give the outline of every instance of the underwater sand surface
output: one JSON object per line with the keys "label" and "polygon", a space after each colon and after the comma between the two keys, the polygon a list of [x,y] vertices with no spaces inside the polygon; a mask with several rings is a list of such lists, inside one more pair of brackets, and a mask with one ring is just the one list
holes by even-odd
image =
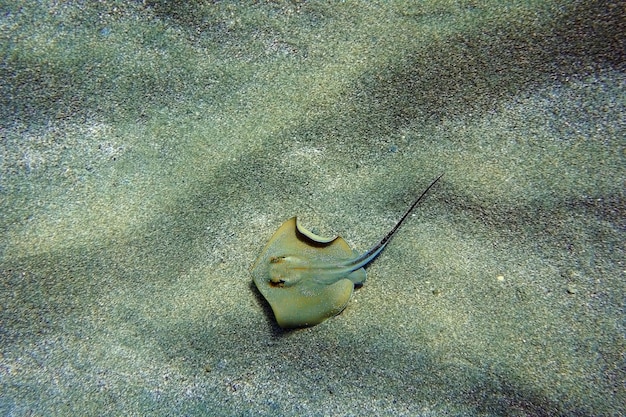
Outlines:
{"label": "underwater sand surface", "polygon": [[[239,2],[2,2],[0,18],[0,411],[1,415],[433,416],[438,415],[529,416],[626,414],[625,266],[626,82],[623,52],[626,19],[622,2],[568,1],[432,1],[418,2],[261,2],[252,6]],[[341,314],[309,329],[283,331],[253,284],[249,268],[276,228],[292,215],[321,236],[340,235],[361,253],[384,236],[423,188],[442,171],[446,174],[367,270],[368,278]]]}

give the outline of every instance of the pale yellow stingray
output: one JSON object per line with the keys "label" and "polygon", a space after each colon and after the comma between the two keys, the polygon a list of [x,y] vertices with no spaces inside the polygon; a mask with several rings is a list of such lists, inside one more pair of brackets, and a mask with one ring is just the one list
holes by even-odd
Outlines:
{"label": "pale yellow stingray", "polygon": [[368,251],[361,255],[352,250],[346,241],[341,237],[323,238],[307,230],[293,217],[281,225],[271,238],[253,265],[251,271],[255,284],[270,305],[279,325],[284,328],[311,326],[340,313],[346,306],[350,299],[355,285],[360,285],[366,280],[366,273],[363,267],[373,260],[384,248],[403,222],[435,183],[444,175],[442,174],[432,182],[385,237]]}

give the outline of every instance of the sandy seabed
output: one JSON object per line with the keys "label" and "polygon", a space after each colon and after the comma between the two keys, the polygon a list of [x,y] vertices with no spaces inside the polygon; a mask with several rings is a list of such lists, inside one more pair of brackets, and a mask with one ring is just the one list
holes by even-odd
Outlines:
{"label": "sandy seabed", "polygon": [[[93,2],[75,3],[7,1],[0,8],[0,139],[0,413],[4,415],[437,416],[620,416],[626,414],[624,300],[626,294],[624,257],[626,153],[625,20],[623,3],[586,1],[278,2]],[[285,332],[277,326],[267,304],[252,283],[249,268],[267,240],[284,220],[295,215],[318,234],[340,235],[362,252],[387,233],[417,194],[442,171],[446,174],[367,271],[369,278],[340,315],[311,328]]]}

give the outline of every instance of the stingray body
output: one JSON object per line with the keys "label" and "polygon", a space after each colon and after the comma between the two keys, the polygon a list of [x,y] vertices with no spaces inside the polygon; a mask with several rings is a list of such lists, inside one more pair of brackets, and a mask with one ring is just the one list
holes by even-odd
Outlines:
{"label": "stingray body", "polygon": [[414,202],[386,236],[369,250],[360,255],[351,249],[347,242],[341,237],[323,238],[304,228],[294,216],[281,225],[268,242],[253,265],[251,270],[255,284],[272,308],[278,324],[285,329],[315,325],[339,313],[345,308],[351,297],[355,285],[361,285],[366,279],[365,265],[372,261],[384,248],[403,222],[431,188],[444,175],[442,174],[433,181]]}

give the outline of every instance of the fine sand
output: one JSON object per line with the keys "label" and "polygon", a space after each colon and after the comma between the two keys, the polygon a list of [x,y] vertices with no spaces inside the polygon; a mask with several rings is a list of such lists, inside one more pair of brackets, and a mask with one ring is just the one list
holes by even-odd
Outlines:
{"label": "fine sand", "polygon": [[[624,57],[626,22],[623,2],[570,1],[270,2],[154,2],[2,2],[0,18],[0,344],[0,414],[15,416],[187,416],[620,416],[626,414],[625,272],[626,84]],[[276,325],[271,310],[252,282],[249,268],[278,225],[294,215],[317,234],[342,236],[362,253],[388,232],[416,196],[441,172],[445,175],[367,270],[368,278],[341,314],[311,328],[285,332]]]}

